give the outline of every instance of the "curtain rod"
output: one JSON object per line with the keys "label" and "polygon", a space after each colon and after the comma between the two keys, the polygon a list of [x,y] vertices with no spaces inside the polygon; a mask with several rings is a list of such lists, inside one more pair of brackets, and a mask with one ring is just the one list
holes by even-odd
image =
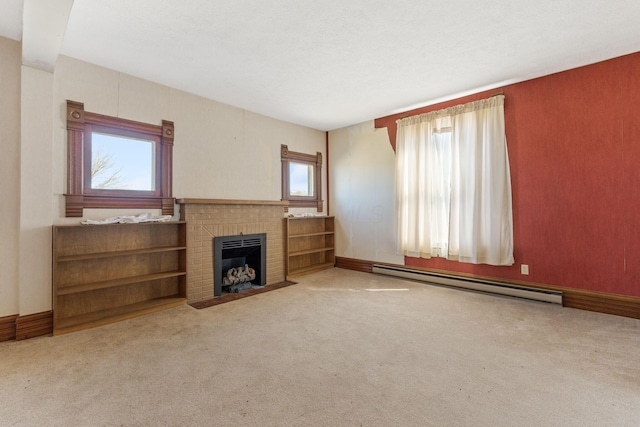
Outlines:
{"label": "curtain rod", "polygon": [[[489,96],[488,98],[495,97],[495,96],[504,95],[504,92],[502,91],[500,92],[498,92]],[[401,120],[413,116],[411,115],[404,115],[406,116],[402,116],[397,120]]]}

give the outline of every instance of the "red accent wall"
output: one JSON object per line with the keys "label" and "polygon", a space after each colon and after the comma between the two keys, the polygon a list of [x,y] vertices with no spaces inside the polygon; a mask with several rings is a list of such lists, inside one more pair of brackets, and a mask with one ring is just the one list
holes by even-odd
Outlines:
{"label": "red accent wall", "polygon": [[[504,87],[447,102],[375,120],[376,128],[387,127],[395,149],[396,120],[402,117],[440,109],[504,92],[506,133],[511,168],[514,224],[515,265],[508,267],[466,264],[435,258],[429,260],[405,257],[406,265],[468,273],[504,279],[510,279],[631,296],[640,296],[640,52],[603,62]],[[520,275],[520,264],[529,264],[529,276]]]}

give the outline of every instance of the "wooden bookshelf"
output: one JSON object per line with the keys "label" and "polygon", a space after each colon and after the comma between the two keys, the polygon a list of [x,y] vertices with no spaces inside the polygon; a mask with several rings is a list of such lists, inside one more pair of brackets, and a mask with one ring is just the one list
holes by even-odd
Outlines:
{"label": "wooden bookshelf", "polygon": [[290,278],[334,267],[335,262],[334,217],[326,216],[324,217],[293,217],[285,219],[286,241],[286,277]]}
{"label": "wooden bookshelf", "polygon": [[186,303],[186,222],[158,222],[154,223],[60,226],[53,226],[53,331],[55,335],[106,324],[146,314]]}

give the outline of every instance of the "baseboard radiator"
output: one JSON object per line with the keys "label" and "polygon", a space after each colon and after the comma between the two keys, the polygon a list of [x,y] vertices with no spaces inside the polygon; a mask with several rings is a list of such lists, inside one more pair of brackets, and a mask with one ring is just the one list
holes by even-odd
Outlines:
{"label": "baseboard radiator", "polygon": [[376,274],[381,274],[445,286],[503,295],[551,303],[562,304],[562,292],[535,288],[463,277],[412,269],[399,266],[392,266],[377,264],[373,264],[372,271]]}

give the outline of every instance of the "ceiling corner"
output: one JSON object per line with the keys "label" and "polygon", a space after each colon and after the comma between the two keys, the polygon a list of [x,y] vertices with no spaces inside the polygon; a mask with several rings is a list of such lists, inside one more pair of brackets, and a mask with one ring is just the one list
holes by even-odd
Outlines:
{"label": "ceiling corner", "polygon": [[50,0],[46,1],[34,0],[24,0],[22,39],[22,64],[48,72],[53,72],[62,43],[74,0]]}

